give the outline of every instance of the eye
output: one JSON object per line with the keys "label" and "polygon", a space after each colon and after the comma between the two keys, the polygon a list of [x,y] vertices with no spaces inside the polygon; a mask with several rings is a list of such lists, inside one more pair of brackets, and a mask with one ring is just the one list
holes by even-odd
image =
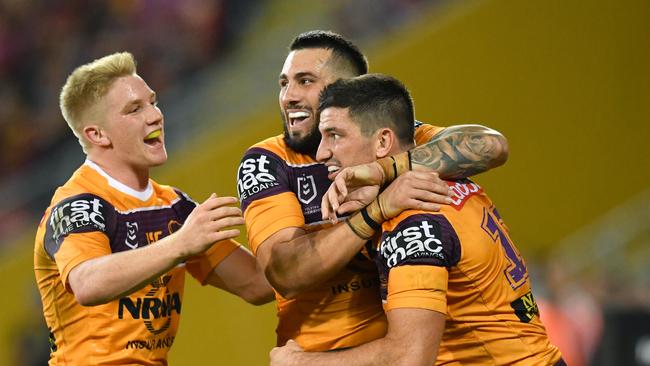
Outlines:
{"label": "eye", "polygon": [[283,88],[287,86],[288,82],[286,79],[281,79],[280,81],[279,79],[279,84],[280,88]]}
{"label": "eye", "polygon": [[304,78],[305,79],[301,79],[300,82],[303,85],[309,85],[313,84],[314,81],[310,79]]}
{"label": "eye", "polygon": [[129,113],[134,113],[138,112],[141,108],[139,104],[137,104],[133,106],[129,109]]}

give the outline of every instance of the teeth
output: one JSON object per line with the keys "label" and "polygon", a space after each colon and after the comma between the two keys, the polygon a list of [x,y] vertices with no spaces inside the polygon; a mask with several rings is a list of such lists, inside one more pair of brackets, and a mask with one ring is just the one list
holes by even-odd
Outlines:
{"label": "teeth", "polygon": [[334,172],[339,170],[339,167],[335,166],[328,166],[328,172]]}
{"label": "teeth", "polygon": [[157,130],[152,132],[145,137],[145,140],[154,139],[159,137],[161,133],[161,130]]}
{"label": "teeth", "polygon": [[289,118],[304,118],[309,117],[309,113],[304,111],[301,111],[297,112],[292,112],[288,114]]}

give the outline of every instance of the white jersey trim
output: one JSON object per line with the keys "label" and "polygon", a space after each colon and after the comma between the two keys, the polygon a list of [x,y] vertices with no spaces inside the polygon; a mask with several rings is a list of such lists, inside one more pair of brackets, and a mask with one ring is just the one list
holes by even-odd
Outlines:
{"label": "white jersey trim", "polygon": [[109,185],[114,188],[125,194],[129,195],[138,199],[144,202],[148,200],[152,197],[153,193],[153,187],[149,179],[146,189],[142,191],[138,191],[129,187],[113,178],[100,167],[95,163],[88,159],[83,163],[96,171],[101,175],[107,179]]}
{"label": "white jersey trim", "polygon": [[318,162],[302,164],[292,164],[288,162],[285,163],[290,167],[295,168],[299,168],[312,166],[317,165],[325,165],[322,163]]}

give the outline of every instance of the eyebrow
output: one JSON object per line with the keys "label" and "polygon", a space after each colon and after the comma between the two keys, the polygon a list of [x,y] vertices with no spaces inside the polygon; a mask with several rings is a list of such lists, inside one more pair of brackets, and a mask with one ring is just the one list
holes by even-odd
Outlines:
{"label": "eyebrow", "polygon": [[323,130],[323,132],[329,133],[334,132],[338,132],[339,130],[338,128],[334,127],[325,127]]}
{"label": "eyebrow", "polygon": [[[129,108],[130,106],[139,104],[143,102],[144,100],[140,98],[139,98],[126,102],[122,110],[125,110]],[[157,96],[156,92],[152,91],[152,92],[149,96],[149,101],[152,100],[157,101]]]}
{"label": "eyebrow", "polygon": [[[316,77],[318,76],[314,74],[314,73],[306,71],[304,72],[299,72],[294,75],[294,77],[295,79],[307,76]],[[288,79],[288,77],[285,73],[281,73],[279,76],[279,79]]]}

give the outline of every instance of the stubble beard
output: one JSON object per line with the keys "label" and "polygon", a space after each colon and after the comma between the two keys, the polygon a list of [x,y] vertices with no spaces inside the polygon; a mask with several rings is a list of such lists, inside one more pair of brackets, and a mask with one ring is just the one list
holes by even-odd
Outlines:
{"label": "stubble beard", "polygon": [[283,113],[281,115],[283,123],[284,137],[285,143],[293,150],[299,153],[308,155],[313,158],[315,158],[321,138],[321,135],[317,124],[314,124],[305,136],[301,137],[291,135],[288,129],[288,124]]}

